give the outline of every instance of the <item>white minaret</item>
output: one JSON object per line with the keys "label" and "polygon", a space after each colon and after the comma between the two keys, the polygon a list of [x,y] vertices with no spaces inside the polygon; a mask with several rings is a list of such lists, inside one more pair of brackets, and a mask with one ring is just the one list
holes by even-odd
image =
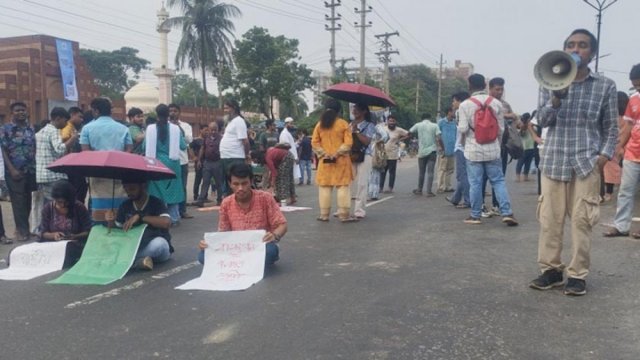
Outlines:
{"label": "white minaret", "polygon": [[163,1],[162,7],[157,13],[158,21],[156,30],[160,35],[161,55],[159,68],[154,69],[154,74],[159,78],[159,99],[160,103],[168,104],[172,102],[172,79],[175,75],[175,71],[168,68],[168,34],[171,29],[163,23],[169,18],[169,12],[165,9]]}

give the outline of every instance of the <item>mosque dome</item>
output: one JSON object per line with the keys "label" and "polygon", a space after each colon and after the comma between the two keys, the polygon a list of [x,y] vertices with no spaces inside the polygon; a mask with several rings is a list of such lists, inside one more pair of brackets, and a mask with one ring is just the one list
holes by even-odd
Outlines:
{"label": "mosque dome", "polygon": [[140,108],[146,113],[154,111],[156,106],[159,104],[159,90],[154,86],[147,83],[139,83],[134,86],[125,93],[124,97],[127,109],[134,107]]}

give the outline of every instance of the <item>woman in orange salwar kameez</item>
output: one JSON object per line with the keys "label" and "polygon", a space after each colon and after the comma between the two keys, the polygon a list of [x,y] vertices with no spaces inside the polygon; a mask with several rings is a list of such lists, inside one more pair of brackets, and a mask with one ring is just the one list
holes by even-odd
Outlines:
{"label": "woman in orange salwar kameez", "polygon": [[350,206],[351,202],[350,185],[353,178],[350,152],[353,140],[351,131],[347,122],[337,116],[341,111],[340,103],[334,99],[327,99],[324,104],[325,109],[314,129],[312,139],[312,148],[318,159],[318,168],[316,176],[316,182],[319,187],[319,197],[320,215],[317,219],[321,221],[329,221],[332,193],[333,187],[337,188],[337,195],[338,217],[343,222],[352,222],[357,220],[350,216]]}

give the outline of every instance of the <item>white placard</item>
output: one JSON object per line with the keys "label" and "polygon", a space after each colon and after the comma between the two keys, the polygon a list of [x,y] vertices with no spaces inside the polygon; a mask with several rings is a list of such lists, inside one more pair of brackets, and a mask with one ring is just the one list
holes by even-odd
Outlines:
{"label": "white placard", "polygon": [[64,263],[66,248],[68,241],[47,242],[36,242],[16,247],[12,251],[9,258],[10,267],[0,271],[0,279],[5,280],[27,280],[60,270],[62,269]]}
{"label": "white placard", "polygon": [[209,290],[224,291],[245,290],[262,279],[264,274],[266,244],[261,241],[265,234],[265,230],[244,231],[205,233],[204,238],[208,245],[204,255],[205,262],[201,276],[175,288],[182,290]]}

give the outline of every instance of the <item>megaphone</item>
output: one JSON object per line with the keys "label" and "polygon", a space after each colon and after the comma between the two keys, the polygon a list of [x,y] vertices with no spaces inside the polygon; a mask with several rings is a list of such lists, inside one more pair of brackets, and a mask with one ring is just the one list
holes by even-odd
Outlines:
{"label": "megaphone", "polygon": [[537,81],[543,88],[554,91],[567,88],[575,79],[581,60],[578,54],[569,54],[563,51],[551,51],[544,54],[537,62],[534,68],[534,76]]}

